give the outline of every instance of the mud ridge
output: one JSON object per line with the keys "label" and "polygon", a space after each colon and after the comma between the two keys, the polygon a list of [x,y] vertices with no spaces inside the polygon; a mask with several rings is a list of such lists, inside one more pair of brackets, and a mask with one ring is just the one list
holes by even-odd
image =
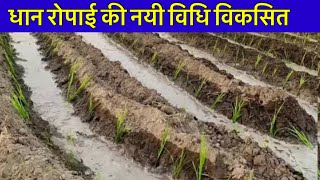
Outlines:
{"label": "mud ridge", "polygon": [[[23,70],[21,67],[14,63],[16,74],[16,81],[13,80],[12,76],[9,76],[9,67],[2,55],[0,58],[0,109],[0,131],[1,135],[0,152],[0,161],[2,162],[0,165],[0,177],[3,179],[14,179],[19,178],[23,179],[30,178],[59,179],[90,179],[90,175],[84,175],[87,168],[81,165],[81,163],[76,161],[71,161],[67,153],[65,153],[56,146],[51,144],[50,135],[52,131],[46,122],[41,119],[32,109],[32,103],[29,98],[30,97],[30,93],[20,77],[23,76]],[[10,99],[15,89],[16,83],[19,83],[25,93],[25,97],[30,106],[29,108],[30,120],[25,123],[22,119],[16,112],[11,105]],[[4,51],[0,46],[0,54],[4,54]]]}
{"label": "mud ridge", "polygon": [[[285,92],[269,88],[257,87],[243,85],[238,81],[217,72],[215,72],[205,66],[195,58],[185,51],[181,50],[179,46],[172,44],[156,35],[152,34],[134,33],[126,34],[117,33],[109,35],[112,39],[125,46],[142,61],[149,63],[153,56],[157,53],[157,58],[156,62],[151,64],[155,68],[176,82],[181,87],[190,93],[194,95],[203,103],[210,107],[220,93],[225,93],[224,99],[216,109],[220,113],[230,118],[232,117],[232,108],[236,98],[240,97],[246,100],[246,104],[243,108],[243,114],[239,121],[241,123],[265,133],[269,132],[270,121],[276,109],[284,102],[284,108],[287,111],[282,111],[279,115],[277,121],[277,128],[282,129],[286,129],[278,133],[277,138],[285,139],[291,142],[297,142],[297,140],[286,130],[292,126],[298,127],[299,129],[308,134],[314,139],[316,130],[315,126],[315,122],[312,117],[305,112],[294,98],[289,96]],[[176,70],[183,59],[185,63],[178,78],[174,78]],[[196,96],[196,92],[201,86],[201,93]],[[301,119],[305,120],[302,123]],[[141,51],[143,48],[143,54]]]}
{"label": "mud ridge", "polygon": [[[291,68],[287,67],[285,63],[279,59],[273,58],[269,56],[263,54],[253,49],[249,49],[237,44],[232,43],[225,39],[218,36],[202,33],[173,33],[170,35],[186,43],[191,46],[199,48],[210,54],[213,54],[216,58],[233,67],[238,68],[247,72],[257,78],[269,83],[270,84],[278,87],[282,87],[287,90],[287,91],[297,95],[311,103],[316,103],[319,95],[320,90],[320,86],[317,87],[320,81],[316,77],[309,74],[305,72],[294,71],[290,78],[284,87],[283,85],[285,80],[287,76],[292,70]],[[299,88],[301,78],[305,78],[305,82],[301,88]],[[256,62],[259,55],[261,58],[260,62],[256,66]],[[215,50],[213,53],[213,48]]]}
{"label": "mud ridge", "polygon": [[[208,174],[208,179],[222,179],[226,178],[235,179],[244,179],[253,168],[258,179],[280,179],[284,177],[296,179],[303,179],[301,175],[285,164],[283,160],[276,158],[268,148],[263,149],[249,140],[244,141],[237,136],[235,132],[229,133],[225,131],[223,127],[218,127],[211,123],[203,123],[195,121],[191,116],[177,109],[175,113],[169,115],[157,107],[143,104],[143,101],[130,97],[130,93],[123,92],[119,95],[118,86],[125,87],[127,85],[119,84],[115,86],[110,79],[114,74],[112,73],[102,77],[98,77],[99,72],[96,69],[100,66],[117,69],[119,80],[123,78],[127,78],[126,72],[121,69],[117,63],[113,63],[104,58],[101,52],[90,45],[84,43],[79,36],[71,34],[37,34],[38,39],[43,51],[45,52],[50,69],[57,75],[57,81],[65,91],[68,80],[66,77],[72,64],[80,64],[76,74],[76,78],[80,83],[86,75],[90,75],[92,83],[86,89],[76,100],[75,105],[79,112],[83,112],[83,116],[98,133],[110,138],[114,137],[117,113],[127,109],[127,121],[130,131],[124,139],[123,148],[127,155],[133,157],[137,161],[144,165],[150,165],[157,168],[157,172],[166,172],[170,171],[172,164],[171,156],[175,158],[180,155],[183,148],[191,161],[197,162],[200,143],[199,141],[200,137],[201,129],[205,131],[208,143],[208,163],[206,167],[206,174]],[[159,148],[161,136],[163,131],[168,124],[170,128],[169,142],[166,147],[169,150],[161,157],[160,161],[156,161],[156,155]],[[92,117],[85,115],[87,110],[89,97],[93,97],[94,101],[97,106],[94,114]],[[185,168],[185,172],[182,179],[191,179],[194,177],[192,167],[189,163]],[[130,88],[137,89],[145,89],[137,83]],[[51,47],[52,41],[57,42],[55,48]],[[273,166],[266,166],[262,164],[273,163]],[[95,62],[94,58],[101,59]],[[80,51],[85,51],[85,53],[80,53]]]}
{"label": "mud ridge", "polygon": [[305,66],[313,70],[317,70],[318,64],[320,62],[320,58],[318,54],[317,53],[313,51],[307,50],[296,45],[295,44],[287,43],[277,39],[268,37],[258,36],[252,33],[221,33],[222,36],[225,37],[229,38],[246,45],[257,48],[258,49],[265,52],[269,52],[275,56],[281,59],[285,59],[294,63]]}

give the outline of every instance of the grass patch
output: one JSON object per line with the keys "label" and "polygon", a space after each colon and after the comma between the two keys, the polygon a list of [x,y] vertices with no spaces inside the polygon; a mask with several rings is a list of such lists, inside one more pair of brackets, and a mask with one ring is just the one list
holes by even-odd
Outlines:
{"label": "grass patch", "polygon": [[158,151],[157,157],[157,161],[159,160],[163,153],[165,149],[165,146],[169,137],[168,134],[169,136],[169,130],[168,125],[164,130],[162,135],[160,147]]}
{"label": "grass patch", "polygon": [[294,127],[293,126],[290,130],[292,134],[293,135],[301,141],[304,145],[310,149],[313,149],[313,145],[309,139],[309,137],[301,131]]}
{"label": "grass patch", "polygon": [[116,143],[119,143],[123,141],[123,138],[126,133],[128,133],[129,130],[125,124],[125,120],[127,115],[127,110],[126,110],[122,112],[121,112],[117,119],[116,131],[115,140]]}
{"label": "grass patch", "polygon": [[245,102],[241,99],[238,97],[237,96],[234,106],[233,104],[233,109],[232,122],[234,123],[238,121],[238,120],[241,116],[242,115],[241,112],[242,109],[245,104]]}
{"label": "grass patch", "polygon": [[200,158],[199,163],[197,168],[193,162],[192,162],[194,170],[196,174],[196,178],[197,180],[201,180],[202,178],[205,165],[207,156],[207,154],[206,139],[204,133],[201,134],[201,139],[200,152],[199,154]]}

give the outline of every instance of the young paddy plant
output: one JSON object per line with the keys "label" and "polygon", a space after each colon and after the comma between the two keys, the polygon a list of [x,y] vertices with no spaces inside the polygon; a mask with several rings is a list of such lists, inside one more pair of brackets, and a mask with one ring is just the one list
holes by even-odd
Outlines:
{"label": "young paddy plant", "polygon": [[174,162],[172,172],[173,179],[179,179],[182,171],[185,165],[187,164],[186,155],[184,151],[185,150],[183,150],[180,155]]}
{"label": "young paddy plant", "polygon": [[198,180],[202,180],[202,178],[205,166],[207,155],[207,151],[206,140],[204,132],[201,135],[200,151],[199,156],[200,157],[198,166],[197,168],[193,162],[192,162],[194,170],[196,175],[196,179]]}
{"label": "young paddy plant", "polygon": [[211,109],[215,109],[217,106],[219,104],[224,101],[223,100],[223,99],[226,93],[222,92],[216,97],[216,98],[212,105],[211,104]]}
{"label": "young paddy plant", "polygon": [[299,139],[305,146],[311,150],[312,148],[313,150],[313,145],[310,140],[308,136],[301,131],[296,128],[293,125],[292,128],[290,130],[292,135]]}
{"label": "young paddy plant", "polygon": [[169,128],[167,125],[162,134],[162,135],[160,147],[157,154],[157,160],[158,162],[163,153],[165,149],[165,147],[169,138]]}
{"label": "young paddy plant", "polygon": [[294,70],[291,70],[287,75],[283,83],[283,87],[285,87],[292,76],[294,72]]}
{"label": "young paddy plant", "polygon": [[268,63],[265,63],[265,64],[262,70],[262,75],[265,75],[266,69],[267,71]]}
{"label": "young paddy plant", "polygon": [[199,97],[202,89],[203,87],[206,83],[206,79],[203,79],[201,82],[200,86],[198,88],[195,93],[195,97]]}
{"label": "young paddy plant", "polygon": [[11,98],[11,104],[18,113],[21,118],[26,122],[28,122],[30,118],[30,117],[27,107],[26,108],[23,102],[19,97],[20,96],[14,93]]}
{"label": "young paddy plant", "polygon": [[184,61],[180,61],[174,75],[174,79],[176,80],[179,76],[181,72],[185,65]]}
{"label": "young paddy plant", "polygon": [[275,67],[273,71],[272,76],[273,78],[275,76],[278,70],[278,67]]}
{"label": "young paddy plant", "polygon": [[242,115],[241,112],[242,109],[245,104],[245,103],[241,98],[237,97],[234,105],[233,106],[232,122],[235,123],[237,122]]}
{"label": "young paddy plant", "polygon": [[278,115],[280,112],[285,102],[283,102],[280,107],[276,110],[275,109],[275,113],[273,115],[270,126],[269,133],[272,137],[275,137],[278,131],[277,126],[276,128],[276,123],[278,116]]}
{"label": "young paddy plant", "polygon": [[255,69],[256,69],[258,65],[259,65],[262,59],[262,55],[260,54],[259,53],[256,59],[255,66],[254,65]]}
{"label": "young paddy plant", "polygon": [[156,52],[155,51],[151,59],[150,63],[153,64],[156,62],[158,57],[158,53]]}
{"label": "young paddy plant", "polygon": [[118,117],[117,120],[116,129],[115,142],[118,143],[122,142],[124,135],[129,132],[129,130],[126,125],[125,122],[125,120],[127,116],[127,110],[126,110],[122,112],[121,112]]}
{"label": "young paddy plant", "polygon": [[303,74],[300,78],[299,83],[299,85],[297,93],[299,95],[302,88],[306,81],[305,77]]}
{"label": "young paddy plant", "polygon": [[71,102],[77,97],[79,93],[85,89],[87,87],[88,87],[89,84],[91,80],[91,78],[87,76],[81,83],[79,87],[80,88],[78,88],[72,92],[68,99],[69,102]]}
{"label": "young paddy plant", "polygon": [[89,115],[92,116],[95,110],[96,106],[94,103],[93,97],[91,96],[90,95],[89,102],[89,108],[88,106]]}

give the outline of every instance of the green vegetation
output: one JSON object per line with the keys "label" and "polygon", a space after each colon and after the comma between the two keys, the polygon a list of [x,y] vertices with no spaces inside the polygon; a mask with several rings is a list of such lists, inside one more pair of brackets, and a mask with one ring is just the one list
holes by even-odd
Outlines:
{"label": "green vegetation", "polygon": [[19,114],[22,119],[26,122],[28,122],[30,117],[29,114],[29,113],[23,102],[19,97],[19,95],[13,94],[11,98],[11,103],[12,105],[16,110]]}
{"label": "green vegetation", "polygon": [[245,102],[241,99],[238,97],[237,96],[236,101],[233,107],[233,112],[232,119],[233,123],[237,122],[238,120],[241,116],[242,115],[241,112],[242,109],[245,104]]}
{"label": "green vegetation", "polygon": [[185,65],[186,64],[182,61],[180,61],[178,66],[176,70],[174,75],[174,79],[177,79],[179,76],[181,72]]}
{"label": "green vegetation", "polygon": [[293,135],[301,141],[304,145],[310,149],[313,149],[313,145],[306,134],[305,134],[301,131],[294,127],[291,128],[293,129],[290,129],[292,135]]}
{"label": "green vegetation", "polygon": [[221,92],[216,98],[212,105],[211,104],[211,109],[215,109],[217,106],[219,104],[224,101],[223,100],[223,99],[226,93]]}
{"label": "green vegetation", "polygon": [[276,127],[276,123],[278,115],[280,112],[285,102],[283,102],[280,107],[276,110],[275,111],[275,112],[272,118],[270,127],[269,132],[269,134],[273,137],[275,137],[278,131],[278,129]]}
{"label": "green vegetation", "polygon": [[67,91],[67,98],[69,102],[72,102],[78,95],[78,94],[88,86],[90,81],[91,81],[91,78],[87,76],[81,83],[79,87],[79,88],[76,89],[72,86],[74,86],[75,78],[75,74],[77,67],[78,69],[78,64],[73,64],[71,68],[69,74],[69,81]]}
{"label": "green vegetation", "polygon": [[248,180],[253,180],[254,178],[254,170],[251,170],[247,179]]}
{"label": "green vegetation", "polygon": [[166,144],[169,137],[168,138],[169,132],[169,130],[168,125],[164,130],[162,135],[160,147],[158,151],[157,158],[157,160],[159,160],[164,151],[165,147]]}
{"label": "green vegetation", "polygon": [[206,79],[203,79],[201,82],[200,86],[198,88],[195,93],[195,97],[199,97],[200,94],[203,87],[206,83]]}
{"label": "green vegetation", "polygon": [[121,112],[117,119],[116,131],[115,140],[116,143],[120,143],[122,141],[125,134],[128,133],[129,130],[125,124],[125,120],[127,115],[127,110],[126,110],[122,112]]}
{"label": "green vegetation", "polygon": [[204,133],[202,133],[201,138],[200,152],[199,154],[200,158],[198,167],[197,168],[193,162],[192,162],[196,175],[196,179],[198,180],[202,180],[202,177],[206,161],[207,155],[206,139]]}
{"label": "green vegetation", "polygon": [[187,162],[186,159],[186,153],[185,155],[184,151],[182,151],[179,157],[180,158],[178,158],[174,161],[172,173],[173,177],[173,179],[179,179],[182,171]]}
{"label": "green vegetation", "polygon": [[151,64],[153,64],[157,61],[158,55],[157,51],[156,53],[155,51],[154,53],[151,60]]}

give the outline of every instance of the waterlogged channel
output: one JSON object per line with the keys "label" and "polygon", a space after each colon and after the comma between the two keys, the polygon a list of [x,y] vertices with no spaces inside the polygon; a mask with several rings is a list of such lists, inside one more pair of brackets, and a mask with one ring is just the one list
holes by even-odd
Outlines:
{"label": "waterlogged channel", "polygon": [[103,138],[95,135],[90,130],[88,124],[82,123],[79,117],[73,115],[74,111],[72,105],[66,102],[63,97],[60,89],[56,85],[54,81],[53,76],[49,71],[45,70],[46,63],[41,61],[42,57],[39,52],[36,43],[36,39],[28,33],[13,33],[9,35],[13,38],[13,45],[17,52],[20,60],[17,63],[23,67],[25,72],[23,79],[32,92],[31,99],[34,104],[34,110],[39,113],[42,119],[49,122],[49,124],[57,129],[57,134],[53,135],[52,139],[54,143],[64,150],[72,153],[77,159],[82,161],[84,165],[94,171],[98,179],[119,180],[145,180],[168,179],[164,177],[160,177],[149,172],[121,154],[115,145],[111,142],[107,141]]}
{"label": "waterlogged channel", "polygon": [[[164,76],[149,66],[138,62],[138,59],[129,52],[102,34],[96,33],[77,33],[83,36],[84,41],[91,44],[102,51],[103,54],[111,61],[119,61],[123,67],[128,71],[130,75],[134,77],[141,82],[144,86],[155,90],[171,104],[179,108],[183,108],[188,112],[194,115],[201,121],[207,121],[216,123],[218,125],[223,125],[231,131],[235,128],[231,121],[224,116],[217,114],[208,108],[204,106],[196,99],[180,88],[176,86]],[[268,146],[276,155],[284,160],[298,171],[302,172],[307,179],[312,180],[317,179],[317,150],[316,146],[313,150],[308,150],[305,146],[288,144],[288,143],[274,139],[256,132],[252,129],[239,124],[237,128],[240,131],[239,136],[243,138],[250,138],[254,141],[258,142],[262,147]],[[269,143],[265,143],[267,139]]]}

